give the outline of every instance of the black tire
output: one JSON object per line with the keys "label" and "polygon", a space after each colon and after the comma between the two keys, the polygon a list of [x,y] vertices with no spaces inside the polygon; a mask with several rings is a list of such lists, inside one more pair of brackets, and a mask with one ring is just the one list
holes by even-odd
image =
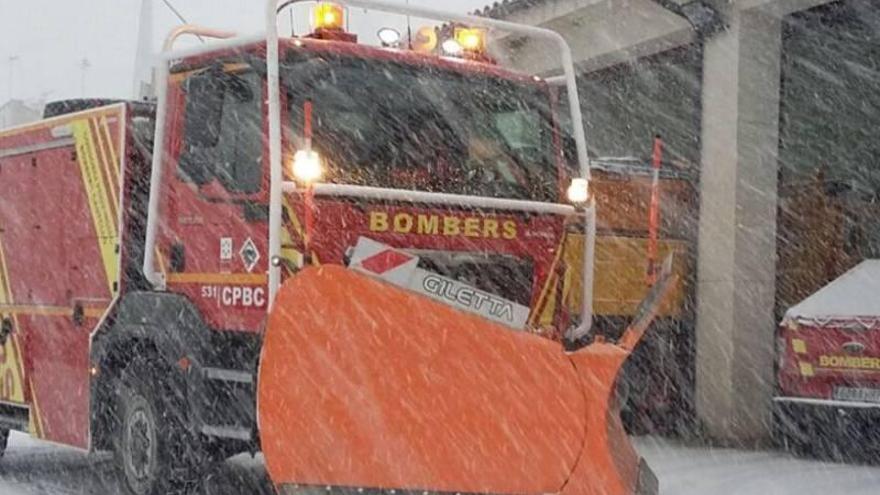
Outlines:
{"label": "black tire", "polygon": [[173,425],[169,424],[168,417],[160,385],[155,384],[164,378],[143,360],[139,359],[130,364],[122,373],[117,385],[117,430],[114,434],[114,451],[121,484],[125,493],[132,495],[163,495],[171,491],[173,450],[172,443],[175,439]]}

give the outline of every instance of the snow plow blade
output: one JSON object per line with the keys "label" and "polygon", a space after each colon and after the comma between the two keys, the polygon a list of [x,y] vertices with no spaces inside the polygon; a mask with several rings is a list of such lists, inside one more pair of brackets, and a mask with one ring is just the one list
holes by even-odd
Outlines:
{"label": "snow plow blade", "polygon": [[614,397],[616,377],[630,350],[601,342],[567,355],[557,343],[508,328],[347,269],[330,265],[306,269],[285,283],[277,295],[267,326],[258,379],[258,412],[261,443],[268,472],[279,493],[294,493],[314,487],[451,493],[633,495],[654,495],[658,489],[655,477],[633,449],[621,425]]}

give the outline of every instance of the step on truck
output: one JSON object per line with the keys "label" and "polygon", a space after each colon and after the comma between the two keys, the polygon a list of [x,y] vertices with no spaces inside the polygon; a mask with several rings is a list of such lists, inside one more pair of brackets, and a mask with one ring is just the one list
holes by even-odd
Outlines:
{"label": "step on truck", "polygon": [[[233,453],[262,450],[273,485],[284,494],[307,488],[469,493],[655,494],[657,480],[629,443],[619,421],[614,395],[618,372],[653,317],[673,278],[665,273],[618,343],[598,341],[568,354],[559,342],[583,340],[590,331],[595,205],[589,193],[589,164],[570,52],[560,35],[545,29],[376,1],[354,0],[314,5],[310,33],[280,38],[276,14],[300,1],[267,2],[266,34],[252,37],[186,25],[171,32],[157,68],[155,103],[70,102],[52,106],[42,122],[0,131],[0,374],[0,430],[5,441],[10,429],[86,450],[114,451],[124,491],[140,495],[165,493]],[[548,42],[562,58],[563,75],[551,79],[509,70],[494,62],[488,35],[531,37]],[[363,45],[345,27],[347,15],[342,5],[442,21],[405,39],[389,29],[380,32],[382,46]],[[564,86],[579,163],[565,163],[553,84]],[[186,34],[202,37],[205,45],[176,50],[175,41]],[[583,304],[575,310],[565,303],[576,292]]]}

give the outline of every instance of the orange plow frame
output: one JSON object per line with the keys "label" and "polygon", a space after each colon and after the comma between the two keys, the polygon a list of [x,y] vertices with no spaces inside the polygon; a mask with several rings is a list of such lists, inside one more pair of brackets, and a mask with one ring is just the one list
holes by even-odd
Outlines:
{"label": "orange plow frame", "polygon": [[270,478],[282,493],[309,486],[462,493],[627,495],[656,493],[656,480],[631,446],[619,420],[614,391],[619,370],[653,316],[646,310],[647,324],[630,327],[620,345],[598,342],[574,353],[566,354],[556,342],[507,328],[336,265],[305,269],[282,286],[269,317],[259,372],[258,417],[264,455]]}

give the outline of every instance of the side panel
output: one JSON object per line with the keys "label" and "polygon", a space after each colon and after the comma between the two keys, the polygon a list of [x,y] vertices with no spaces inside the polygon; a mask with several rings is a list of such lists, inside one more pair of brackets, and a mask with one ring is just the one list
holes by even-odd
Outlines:
{"label": "side panel", "polygon": [[90,336],[118,295],[120,258],[119,251],[120,186],[122,182],[121,151],[126,113],[123,105],[69,115],[0,134],[0,164],[2,177],[0,183],[0,233],[4,258],[4,277],[8,287],[4,310],[15,319],[15,338],[24,354],[25,397],[31,408],[31,433],[41,438],[82,448],[89,447],[89,354]]}

